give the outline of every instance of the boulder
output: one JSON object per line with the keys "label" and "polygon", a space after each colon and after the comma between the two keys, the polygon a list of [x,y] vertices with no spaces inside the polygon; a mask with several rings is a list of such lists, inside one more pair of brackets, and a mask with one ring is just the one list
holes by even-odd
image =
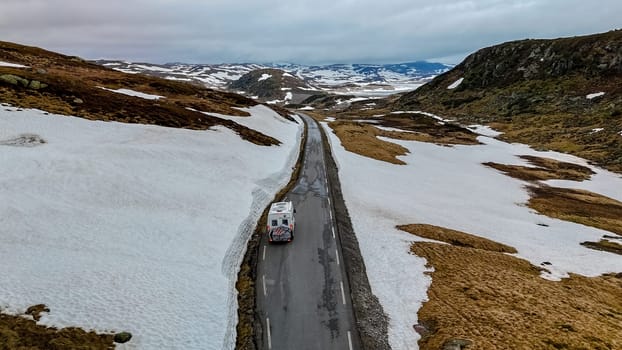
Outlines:
{"label": "boulder", "polygon": [[469,340],[461,339],[452,339],[445,342],[442,347],[442,350],[461,350],[466,348],[473,344],[473,342]]}
{"label": "boulder", "polygon": [[114,336],[114,342],[119,343],[125,343],[129,341],[132,337],[132,334],[128,332],[119,332],[121,333],[116,333]]}
{"label": "boulder", "polygon": [[35,80],[31,80],[28,86],[28,88],[32,89],[37,90],[47,87],[47,84],[39,82],[40,81]]}
{"label": "boulder", "polygon": [[29,81],[28,80],[18,76],[10,74],[3,74],[5,75],[0,75],[0,80],[13,85],[21,85],[24,87],[28,87],[29,83]]}

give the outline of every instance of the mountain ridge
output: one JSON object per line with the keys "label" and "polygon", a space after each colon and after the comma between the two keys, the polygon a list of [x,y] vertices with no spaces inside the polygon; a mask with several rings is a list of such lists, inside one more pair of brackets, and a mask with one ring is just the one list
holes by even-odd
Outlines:
{"label": "mountain ridge", "polygon": [[584,36],[555,39],[532,39],[513,41],[481,49],[470,55],[453,69],[438,76],[417,90],[401,95],[391,106],[391,110],[423,110],[455,119],[462,123],[488,124],[503,132],[502,138],[509,141],[526,143],[538,148],[554,150],[574,154],[614,171],[622,172],[622,29],[609,32]]}

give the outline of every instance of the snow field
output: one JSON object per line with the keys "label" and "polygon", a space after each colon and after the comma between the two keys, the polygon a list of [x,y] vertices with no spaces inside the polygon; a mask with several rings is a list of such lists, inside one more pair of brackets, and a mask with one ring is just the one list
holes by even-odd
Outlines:
{"label": "snow field", "polygon": [[134,338],[119,349],[232,349],[235,339],[236,293],[233,288],[248,236],[244,225],[254,221],[282,184],[288,180],[297,155],[301,125],[286,121],[265,107],[249,108],[253,116],[235,119],[262,126],[262,132],[281,140],[282,146],[261,147],[243,140],[231,130],[219,126],[205,132],[145,125],[92,121],[3,106],[0,110],[0,141],[13,139],[23,134],[37,134],[47,142],[33,148],[0,145],[0,278],[0,306],[5,312],[20,313],[32,304],[45,303],[52,311],[42,317],[42,323],[59,327],[76,326],[99,331],[130,331]]}
{"label": "snow field", "polygon": [[131,96],[152,100],[156,100],[161,98],[165,98],[164,96],[149,94],[129,89],[121,88],[123,89],[111,89],[103,87],[99,87],[102,89],[109,91],[126,95]]}
{"label": "snow field", "polygon": [[1,61],[0,62],[0,67],[4,67],[19,68],[27,68],[27,66],[19,64],[12,63]]}
{"label": "snow field", "polygon": [[463,82],[464,78],[461,77],[447,87],[447,89],[454,89],[456,88]]}
{"label": "snow field", "polygon": [[[426,299],[430,279],[425,273],[425,260],[409,253],[410,242],[426,240],[395,229],[398,224],[425,223],[463,231],[515,247],[519,256],[537,266],[546,261],[550,262],[550,274],[542,274],[543,278],[555,280],[565,277],[569,271],[589,276],[622,271],[622,260],[617,255],[584,248],[579,243],[589,240],[596,241],[609,232],[540,215],[524,205],[529,197],[524,187],[526,183],[509,177],[480,163],[490,161],[506,164],[528,164],[516,156],[525,154],[552,158],[586,165],[587,162],[576,157],[552,152],[537,152],[525,145],[505,143],[485,136],[478,137],[484,145],[444,147],[428,143],[380,138],[409,148],[409,155],[398,157],[408,165],[394,165],[368,158],[346,151],[326,123],[322,123],[329,136],[332,150],[338,164],[343,193],[359,243],[372,289],[390,318],[389,337],[392,348],[396,350],[417,348],[418,335],[411,327],[417,323],[417,311]],[[584,188],[618,199],[622,196],[622,178],[605,170],[592,167],[597,173],[591,180],[580,183],[566,181],[553,184]],[[474,128],[483,133],[493,133],[485,128]]]}

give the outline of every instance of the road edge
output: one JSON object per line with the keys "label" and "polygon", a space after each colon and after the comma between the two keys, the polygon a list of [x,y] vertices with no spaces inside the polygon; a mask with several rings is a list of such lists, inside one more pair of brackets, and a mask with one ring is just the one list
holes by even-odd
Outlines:
{"label": "road edge", "polygon": [[[266,220],[270,206],[268,205],[256,223],[253,233],[249,239],[247,245],[247,249],[241,264],[235,286],[238,293],[238,322],[236,326],[236,350],[254,350],[259,349],[257,345],[263,336],[262,322],[256,311],[256,287],[255,283],[257,275],[257,264],[263,228],[259,223]],[[304,118],[300,117],[303,124],[303,130],[298,157],[296,164],[289,181],[274,197],[272,202],[281,200],[293,187],[297,182],[302,166],[302,160],[304,156],[304,148],[306,144],[308,126]]]}
{"label": "road edge", "polygon": [[321,133],[324,146],[327,176],[329,180],[329,190],[333,199],[332,203],[342,250],[342,257],[345,267],[346,275],[349,283],[355,320],[361,343],[363,349],[374,350],[391,350],[388,339],[388,328],[389,318],[384,312],[379,300],[373,293],[367,277],[365,265],[344,199],[338,174],[338,167],[332,155],[330,143],[323,127],[318,121],[312,118],[316,124],[317,123]]}

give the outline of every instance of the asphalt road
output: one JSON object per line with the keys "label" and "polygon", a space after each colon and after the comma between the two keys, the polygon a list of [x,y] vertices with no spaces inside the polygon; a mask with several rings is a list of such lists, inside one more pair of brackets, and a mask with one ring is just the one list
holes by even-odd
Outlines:
{"label": "asphalt road", "polygon": [[257,311],[262,323],[263,334],[258,345],[260,349],[293,350],[322,349],[360,349],[360,341],[355,325],[349,288],[344,268],[338,234],[335,230],[331,200],[328,196],[328,188],[322,140],[318,124],[307,116],[303,116],[307,122],[308,135],[304,151],[302,171],[297,183],[287,196],[287,200],[293,201],[296,214],[295,238],[293,242],[286,244],[268,244],[264,235],[260,247],[257,271]]}

